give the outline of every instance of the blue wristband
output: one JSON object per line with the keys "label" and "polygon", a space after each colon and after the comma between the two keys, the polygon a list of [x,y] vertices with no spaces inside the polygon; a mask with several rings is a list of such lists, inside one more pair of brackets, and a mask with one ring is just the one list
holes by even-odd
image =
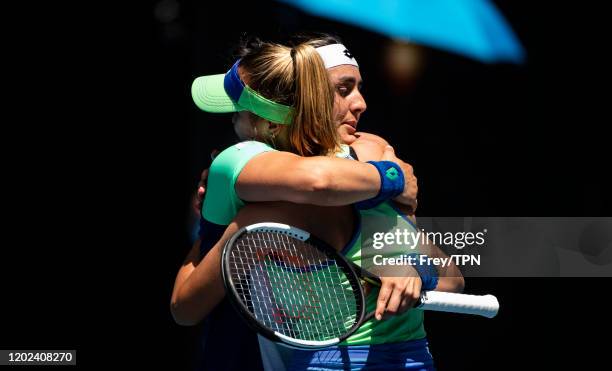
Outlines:
{"label": "blue wristband", "polygon": [[399,195],[403,192],[405,183],[404,175],[402,170],[396,163],[389,161],[368,161],[367,163],[374,165],[380,174],[381,186],[378,194],[376,197],[356,203],[355,206],[358,210],[362,210],[374,208],[386,200],[391,199]]}
{"label": "blue wristband", "polygon": [[420,258],[420,254],[416,253],[412,253],[407,256],[414,256],[416,260],[416,264],[412,265],[418,273],[421,279],[422,283],[421,291],[429,291],[434,290],[437,286],[439,278],[437,268],[433,265],[428,262],[421,265]]}

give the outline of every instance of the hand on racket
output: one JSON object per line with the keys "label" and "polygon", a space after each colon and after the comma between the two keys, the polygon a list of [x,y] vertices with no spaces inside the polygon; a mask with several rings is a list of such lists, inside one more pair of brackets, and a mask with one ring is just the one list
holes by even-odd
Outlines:
{"label": "hand on racket", "polygon": [[[380,288],[378,293],[377,304],[375,312],[375,319],[380,320],[390,315],[394,315],[403,313],[416,305],[420,298],[422,282],[415,269],[411,267],[406,267],[413,271],[406,276],[398,277],[380,277]],[[364,294],[367,298],[372,288],[372,284],[365,282],[363,284]]]}
{"label": "hand on racket", "polygon": [[[222,274],[227,296],[235,308],[251,327],[269,339],[299,348],[319,348],[338,344],[350,336],[366,321],[374,316],[376,312],[366,313],[364,293],[360,278],[376,283],[381,283],[379,278],[355,266],[330,246],[305,231],[284,224],[272,223],[259,223],[242,228],[228,240],[224,248],[222,258]],[[417,307],[423,309],[481,315],[487,317],[494,317],[500,305],[493,295],[477,296],[429,291],[421,293]]]}

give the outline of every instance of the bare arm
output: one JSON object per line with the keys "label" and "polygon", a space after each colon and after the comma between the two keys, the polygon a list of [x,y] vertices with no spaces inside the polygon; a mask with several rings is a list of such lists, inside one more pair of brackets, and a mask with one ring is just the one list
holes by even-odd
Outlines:
{"label": "bare arm", "polygon": [[[238,196],[245,201],[259,202],[264,201],[285,201],[302,204],[309,204],[321,206],[341,206],[372,198],[378,195],[380,188],[380,175],[373,165],[345,159],[325,156],[303,157],[287,152],[274,151],[260,154],[249,161],[242,170],[235,185]],[[393,153],[393,148],[383,150],[383,155],[377,159],[389,160],[397,163],[405,174],[408,170],[407,165],[396,158]],[[407,202],[411,199],[409,194],[412,190],[409,183],[405,183],[404,191],[398,198],[398,202]]]}
{"label": "bare arm", "polygon": [[261,154],[250,160],[240,173],[235,186],[238,196],[245,201],[287,201],[296,203],[326,206],[336,206],[345,205],[375,197],[380,189],[380,177],[375,167],[369,164],[357,164],[353,161],[339,158],[319,156],[313,157],[302,157],[288,152],[274,151]]}
{"label": "bare arm", "polygon": [[223,298],[225,294],[220,271],[220,259],[223,246],[232,234],[239,229],[234,221],[226,230],[223,236],[200,262],[198,261],[200,240],[196,241],[177,275],[171,299],[171,311],[176,323],[185,326],[195,325],[208,315]]}

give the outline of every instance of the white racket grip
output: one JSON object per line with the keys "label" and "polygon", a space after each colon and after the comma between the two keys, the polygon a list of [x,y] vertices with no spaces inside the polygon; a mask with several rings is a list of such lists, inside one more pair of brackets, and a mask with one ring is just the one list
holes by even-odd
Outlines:
{"label": "white racket grip", "polygon": [[467,314],[480,315],[489,318],[495,317],[499,309],[499,303],[496,297],[492,295],[472,295],[432,291],[426,291],[421,294],[421,303],[417,308],[427,310],[449,312]]}

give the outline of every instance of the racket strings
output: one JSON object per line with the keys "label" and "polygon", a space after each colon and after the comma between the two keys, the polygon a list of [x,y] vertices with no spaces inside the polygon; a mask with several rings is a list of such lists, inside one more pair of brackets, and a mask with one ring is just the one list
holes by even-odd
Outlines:
{"label": "racket strings", "polygon": [[296,339],[309,340],[325,340],[335,338],[343,334],[356,323],[360,308],[352,286],[343,267],[339,265],[322,251],[304,242],[286,235],[268,232],[254,232],[245,234],[236,240],[230,255],[230,272],[236,292],[243,303],[259,322],[272,330]]}

